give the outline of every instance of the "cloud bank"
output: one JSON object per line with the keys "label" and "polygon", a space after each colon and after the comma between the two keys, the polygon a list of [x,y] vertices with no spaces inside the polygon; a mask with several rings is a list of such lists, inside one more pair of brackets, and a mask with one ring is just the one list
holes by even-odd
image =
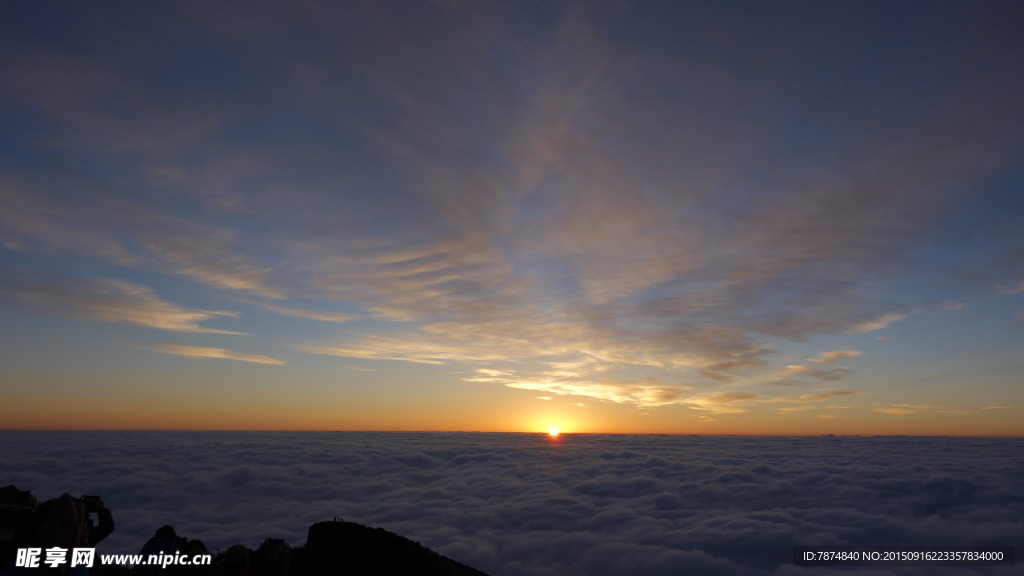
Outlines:
{"label": "cloud bank", "polygon": [[[796,568],[790,564],[793,545],[1005,545],[1024,546],[1024,502],[1020,490],[1022,439],[878,437],[748,437],[564,435],[555,443],[537,434],[128,432],[0,432],[0,477],[45,499],[63,492],[100,494],[113,510],[118,529],[101,547],[109,551],[136,552],[157,527],[168,523],[218,549],[240,542],[253,547],[270,535],[301,545],[309,523],[337,516],[394,531],[495,576],[552,576],[702,574],[729,576],[824,575],[835,571]],[[1014,567],[978,568],[889,567],[857,572],[878,575],[1007,576],[1020,572]]]}

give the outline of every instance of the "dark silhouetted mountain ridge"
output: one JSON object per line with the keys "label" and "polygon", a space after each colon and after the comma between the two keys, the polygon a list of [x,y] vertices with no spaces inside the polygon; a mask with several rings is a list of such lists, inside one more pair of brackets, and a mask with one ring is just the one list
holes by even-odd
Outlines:
{"label": "dark silhouetted mountain ridge", "polygon": [[306,545],[292,550],[290,576],[307,576],[335,574],[342,575],[376,575],[415,574],[421,576],[487,576],[486,574],[441,555],[409,539],[380,528],[372,528],[355,523],[343,521],[326,521],[310,525]]}

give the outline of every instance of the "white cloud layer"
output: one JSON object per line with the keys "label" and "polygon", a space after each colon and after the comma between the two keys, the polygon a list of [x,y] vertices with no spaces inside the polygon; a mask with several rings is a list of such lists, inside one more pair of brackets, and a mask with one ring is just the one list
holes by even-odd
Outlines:
{"label": "white cloud layer", "polygon": [[[45,499],[63,492],[101,495],[113,511],[118,528],[100,549],[135,553],[159,525],[173,524],[180,534],[202,539],[213,549],[240,543],[253,547],[270,535],[301,545],[310,523],[336,516],[394,531],[494,576],[649,576],[673,574],[764,576],[826,575],[834,570],[794,568],[790,563],[793,545],[1013,545],[1024,550],[1024,497],[1019,490],[1023,439],[875,437],[804,438],[564,435],[556,444],[537,434],[133,432],[40,432],[0,431],[0,478]],[[916,576],[1019,575],[1017,567],[981,568],[888,567],[857,574]]]}

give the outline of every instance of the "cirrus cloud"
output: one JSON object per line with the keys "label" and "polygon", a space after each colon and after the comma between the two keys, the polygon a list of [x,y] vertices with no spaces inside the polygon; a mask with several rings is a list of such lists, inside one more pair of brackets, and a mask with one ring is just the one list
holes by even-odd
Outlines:
{"label": "cirrus cloud", "polygon": [[225,359],[252,363],[272,365],[287,365],[286,362],[266,356],[235,352],[226,349],[164,343],[152,343],[145,347],[151,350],[167,354],[202,359]]}
{"label": "cirrus cloud", "polygon": [[99,278],[89,279],[74,279],[63,277],[51,277],[44,281],[29,282],[9,279],[0,280],[0,296],[6,296],[7,304],[15,302],[45,314],[81,320],[139,326],[164,330],[183,332],[240,335],[244,333],[204,327],[199,323],[220,317],[236,317],[237,313],[188,309],[161,299],[145,286],[119,280]]}

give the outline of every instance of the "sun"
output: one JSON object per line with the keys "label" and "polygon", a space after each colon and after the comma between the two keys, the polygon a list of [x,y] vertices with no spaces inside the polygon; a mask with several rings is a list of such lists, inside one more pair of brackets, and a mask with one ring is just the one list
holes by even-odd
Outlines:
{"label": "sun", "polygon": [[560,432],[558,428],[556,427],[550,427],[548,431],[549,436],[554,437],[555,437],[559,436]]}

